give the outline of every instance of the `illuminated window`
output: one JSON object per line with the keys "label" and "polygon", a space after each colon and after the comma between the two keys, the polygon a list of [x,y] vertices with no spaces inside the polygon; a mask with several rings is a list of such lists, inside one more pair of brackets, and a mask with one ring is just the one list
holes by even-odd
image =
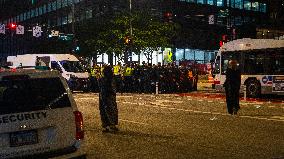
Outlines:
{"label": "illuminated window", "polygon": [[212,5],[214,5],[214,0],[207,0],[207,4]]}
{"label": "illuminated window", "polygon": [[217,0],[217,6],[224,6],[224,0]]}
{"label": "illuminated window", "polygon": [[56,2],[55,0],[52,4],[52,9],[53,11],[57,10]]}
{"label": "illuminated window", "polygon": [[204,4],[205,4],[204,1],[205,0],[197,0],[197,3]]}
{"label": "illuminated window", "polygon": [[262,3],[259,3],[259,10],[260,12],[264,12],[265,14],[266,10],[266,4]]}
{"label": "illuminated window", "polygon": [[243,0],[235,0],[235,8],[242,9],[243,9]]}
{"label": "illuminated window", "polygon": [[62,0],[62,7],[66,7],[68,4],[68,0]]}
{"label": "illuminated window", "polygon": [[52,3],[49,3],[48,5],[47,12],[51,12],[52,10]]}
{"label": "illuminated window", "polygon": [[251,2],[247,0],[245,0],[244,3],[244,9],[247,10],[251,10]]}
{"label": "illuminated window", "polygon": [[60,9],[62,6],[62,1],[61,0],[57,0],[57,9]]}
{"label": "illuminated window", "polygon": [[252,10],[255,11],[259,11],[259,3],[257,2],[252,2]]}

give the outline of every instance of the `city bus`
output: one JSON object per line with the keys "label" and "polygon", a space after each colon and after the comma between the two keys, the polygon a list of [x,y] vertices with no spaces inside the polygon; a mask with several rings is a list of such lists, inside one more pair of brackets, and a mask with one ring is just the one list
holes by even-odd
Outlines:
{"label": "city bus", "polygon": [[219,50],[217,54],[215,59],[214,78],[214,86],[216,90],[224,91],[223,85],[225,81],[226,75],[225,75],[229,60],[234,59],[238,61],[238,66],[241,71],[241,87],[240,91],[243,92],[245,88],[247,97],[258,97],[263,94],[271,94],[284,95],[284,40],[266,39],[252,39],[246,38],[232,41],[225,43]]}

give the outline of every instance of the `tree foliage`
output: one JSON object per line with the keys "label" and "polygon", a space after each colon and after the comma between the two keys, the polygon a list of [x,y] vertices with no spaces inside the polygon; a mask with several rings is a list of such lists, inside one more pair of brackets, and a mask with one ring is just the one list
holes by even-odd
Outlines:
{"label": "tree foliage", "polygon": [[[149,55],[160,48],[171,47],[172,45],[172,37],[176,36],[177,25],[173,23],[164,23],[161,18],[155,17],[147,13],[143,12],[134,12],[130,15],[129,13],[123,13],[117,14],[113,16],[108,19],[104,19],[99,22],[92,21],[87,24],[83,30],[83,32],[85,31],[84,39],[81,39],[91,52],[94,52],[99,54],[104,53],[111,55],[114,53],[118,56],[122,55],[129,50],[137,54],[143,52]],[[130,44],[126,44],[125,41],[126,37],[128,37],[132,40]],[[130,26],[132,26],[132,36],[131,31]]]}

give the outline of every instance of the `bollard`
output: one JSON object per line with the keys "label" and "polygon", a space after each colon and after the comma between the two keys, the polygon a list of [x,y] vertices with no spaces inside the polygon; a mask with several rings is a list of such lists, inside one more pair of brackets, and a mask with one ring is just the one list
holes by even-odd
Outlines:
{"label": "bollard", "polygon": [[245,84],[243,89],[244,93],[244,100],[246,100],[246,86]]}
{"label": "bollard", "polygon": [[158,89],[158,82],[156,82],[156,95],[159,94]]}

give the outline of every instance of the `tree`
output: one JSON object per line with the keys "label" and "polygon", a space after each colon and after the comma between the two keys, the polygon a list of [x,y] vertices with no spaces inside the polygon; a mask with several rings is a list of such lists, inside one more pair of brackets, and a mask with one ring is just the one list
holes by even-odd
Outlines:
{"label": "tree", "polygon": [[[108,19],[105,19],[99,23],[92,21],[88,22],[88,23],[83,30],[85,39],[83,39],[85,45],[93,52],[101,54],[102,53],[107,53],[109,56],[114,54],[122,59],[126,57],[128,52],[133,52],[139,55],[142,51],[146,56],[149,60],[153,51],[157,51],[159,48],[172,47],[172,37],[174,37],[178,28],[179,28],[176,24],[172,23],[166,23],[162,22],[161,18],[153,16],[145,12],[139,12],[134,12],[130,15],[129,13],[120,13],[113,16]],[[133,33],[131,34],[130,26],[132,26]]]}

